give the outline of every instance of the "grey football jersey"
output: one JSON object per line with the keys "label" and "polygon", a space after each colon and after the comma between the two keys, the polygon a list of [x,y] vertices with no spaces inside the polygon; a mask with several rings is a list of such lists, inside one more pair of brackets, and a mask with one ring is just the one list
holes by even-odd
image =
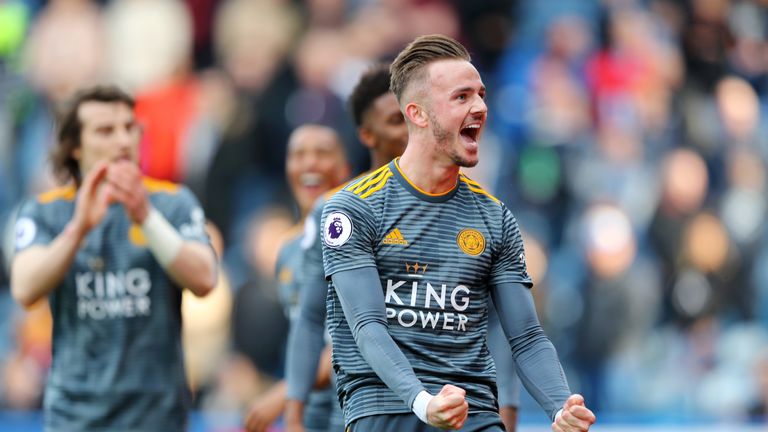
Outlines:
{"label": "grey football jersey", "polygon": [[[185,378],[181,339],[181,288],[172,281],[148,249],[140,227],[132,223],[121,206],[113,204],[102,221],[87,235],[61,284],[50,294],[49,301],[53,318],[53,357],[45,394],[46,428],[52,430],[184,430],[190,400]],[[21,251],[33,245],[46,245],[62,232],[74,213],[76,192],[74,187],[65,187],[41,195],[25,203],[20,209],[16,222],[16,250]],[[153,206],[168,219],[184,239],[210,244],[204,229],[205,217],[196,199],[186,187],[145,178],[144,183]]]}
{"label": "grey football jersey", "polygon": [[[486,344],[488,318],[489,286],[512,282],[531,286],[531,280],[526,271],[523,244],[516,221],[507,207],[466,176],[460,175],[455,187],[443,195],[427,194],[410,183],[399,170],[397,160],[354,182],[332,197],[324,207],[322,228],[325,272],[328,278],[337,272],[372,266],[377,267],[383,291],[390,335],[409,361],[418,377],[431,393],[436,394],[445,383],[452,383],[466,389],[471,412],[498,410],[495,394],[495,369]],[[410,408],[380,380],[359,352],[334,289],[329,291],[327,306],[329,327],[333,344],[333,363],[338,375],[338,390],[347,423],[368,415],[410,412]]]}

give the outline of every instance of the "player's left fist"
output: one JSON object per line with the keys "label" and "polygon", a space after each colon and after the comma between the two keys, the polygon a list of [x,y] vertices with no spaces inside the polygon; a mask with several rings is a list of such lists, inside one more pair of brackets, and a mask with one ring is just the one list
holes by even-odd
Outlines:
{"label": "player's left fist", "polygon": [[552,425],[553,432],[586,432],[596,420],[594,413],[586,407],[583,396],[575,394],[570,396],[564,405],[561,414],[557,417]]}
{"label": "player's left fist", "polygon": [[141,173],[136,163],[126,160],[120,160],[110,164],[107,173],[107,180],[111,188],[112,201],[122,204],[130,219],[135,223],[142,224],[146,218],[149,212],[149,201],[143,185]]}

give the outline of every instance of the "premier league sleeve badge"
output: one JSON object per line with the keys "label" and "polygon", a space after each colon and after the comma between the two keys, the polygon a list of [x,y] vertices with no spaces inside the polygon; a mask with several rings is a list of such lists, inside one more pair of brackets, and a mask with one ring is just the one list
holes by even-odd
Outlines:
{"label": "premier league sleeve badge", "polygon": [[323,235],[324,243],[328,246],[334,248],[338,248],[347,242],[351,236],[353,229],[353,224],[350,218],[344,212],[335,211],[328,215],[324,223]]}

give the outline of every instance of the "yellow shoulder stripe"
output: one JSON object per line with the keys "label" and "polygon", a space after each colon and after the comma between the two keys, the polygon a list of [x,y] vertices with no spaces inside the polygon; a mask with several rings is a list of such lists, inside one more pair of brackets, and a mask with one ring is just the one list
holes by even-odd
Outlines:
{"label": "yellow shoulder stripe", "polygon": [[486,191],[476,182],[470,179],[462,174],[460,177],[461,181],[467,184],[469,190],[473,192],[487,196],[495,202],[500,204],[500,200],[492,195]]}
{"label": "yellow shoulder stripe", "polygon": [[148,177],[143,177],[142,181],[144,186],[148,192],[153,193],[159,193],[163,192],[171,194],[175,194],[179,190],[179,185],[175,183],[168,181],[161,180]]}
{"label": "yellow shoulder stripe", "polygon": [[53,189],[49,191],[39,194],[37,197],[38,202],[42,204],[47,204],[56,201],[60,200],[71,201],[75,199],[76,193],[76,189],[73,183],[65,186]]}
{"label": "yellow shoulder stripe", "polygon": [[480,184],[463,174],[461,174],[461,176],[462,180],[466,182],[468,184],[482,189],[482,187]]}
{"label": "yellow shoulder stripe", "polygon": [[345,189],[351,184],[357,180],[369,175],[372,172],[367,172],[360,174],[352,179],[345,182],[340,185],[335,187],[328,191],[323,194],[324,199],[327,200],[340,191]]}
{"label": "yellow shoulder stripe", "polygon": [[360,192],[366,188],[379,181],[389,170],[387,166],[378,169],[370,174],[366,176],[359,182],[352,186],[351,191],[356,194]]}
{"label": "yellow shoulder stripe", "polygon": [[376,183],[372,185],[369,189],[362,191],[357,194],[363,199],[368,197],[377,191],[383,188],[387,182],[388,179],[394,175],[389,169],[383,175],[383,177]]}
{"label": "yellow shoulder stripe", "polygon": [[359,186],[378,174],[386,168],[386,166],[383,166],[371,172],[364,173],[348,183],[347,190],[353,191]]}

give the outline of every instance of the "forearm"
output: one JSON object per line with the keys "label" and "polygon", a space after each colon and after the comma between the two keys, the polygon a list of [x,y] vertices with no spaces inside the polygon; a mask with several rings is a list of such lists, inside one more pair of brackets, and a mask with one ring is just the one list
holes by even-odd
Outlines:
{"label": "forearm", "polygon": [[518,410],[516,407],[506,406],[501,406],[499,412],[505,427],[505,432],[515,432],[517,424],[517,414]]}
{"label": "forearm", "polygon": [[511,352],[509,343],[501,327],[498,316],[494,307],[489,307],[488,315],[489,315],[487,342],[489,350],[493,358],[496,367],[498,394],[498,399],[500,407],[515,407],[519,406],[520,389],[520,381],[517,375],[515,361]]}
{"label": "forearm", "polygon": [[287,388],[287,399],[305,402],[315,383],[319,360],[325,344],[322,324],[318,326],[305,319],[304,320],[301,313],[289,332],[286,370]]}
{"label": "forearm", "polygon": [[34,246],[18,253],[13,261],[11,271],[11,289],[14,299],[25,307],[29,307],[53,291],[63,280],[73,262],[84,236],[73,224],[69,224],[48,246]]}
{"label": "forearm", "polygon": [[327,346],[323,349],[317,368],[317,372],[314,387],[316,389],[323,389],[328,387],[331,383],[331,372],[332,368],[331,359],[331,346]]}
{"label": "forearm", "polygon": [[141,224],[142,230],[147,240],[149,250],[171,278],[180,286],[187,288],[197,296],[205,296],[215,287],[218,280],[218,263],[212,248],[205,244],[184,239],[177,230],[157,209],[150,207],[148,215]]}
{"label": "forearm", "polygon": [[389,334],[384,307],[385,304],[380,280],[374,266],[359,269],[339,272],[333,275],[334,286],[338,294],[345,316],[361,354],[381,380],[411,408],[417,395],[425,389],[405,356]]}
{"label": "forearm", "polygon": [[389,334],[387,326],[377,322],[370,322],[359,328],[355,335],[355,339],[363,356],[382,381],[412,409],[414,401],[419,393],[426,390],[416,375],[407,359]]}
{"label": "forearm", "polygon": [[531,395],[547,413],[550,419],[554,419],[556,412],[562,408],[570,393],[566,379],[554,347],[541,328],[541,326],[531,328],[520,337],[510,339],[513,355],[517,361],[519,377],[521,381]]}
{"label": "forearm", "polygon": [[284,412],[286,425],[289,426],[294,425],[299,426],[303,425],[304,402],[297,400],[288,398],[286,401],[285,410]]}
{"label": "forearm", "polygon": [[493,300],[503,329],[507,336],[516,365],[519,378],[528,391],[552,419],[571,394],[554,347],[543,331],[537,318],[533,298],[529,289],[519,284],[509,283],[492,289]]}
{"label": "forearm", "polygon": [[288,399],[305,401],[316,381],[319,359],[324,346],[325,299],[327,291],[327,283],[320,278],[302,286],[299,302],[299,315],[291,327],[288,340],[286,372],[288,389]]}
{"label": "forearm", "polygon": [[287,388],[286,383],[283,379],[277,382],[265,393],[264,398],[277,402],[275,403],[280,406],[279,412],[283,412],[285,407],[286,393]]}
{"label": "forearm", "polygon": [[179,250],[178,254],[166,269],[169,276],[180,286],[185,287],[197,296],[205,296],[215,287],[218,280],[218,265],[213,250],[207,245],[191,241],[185,241]]}

